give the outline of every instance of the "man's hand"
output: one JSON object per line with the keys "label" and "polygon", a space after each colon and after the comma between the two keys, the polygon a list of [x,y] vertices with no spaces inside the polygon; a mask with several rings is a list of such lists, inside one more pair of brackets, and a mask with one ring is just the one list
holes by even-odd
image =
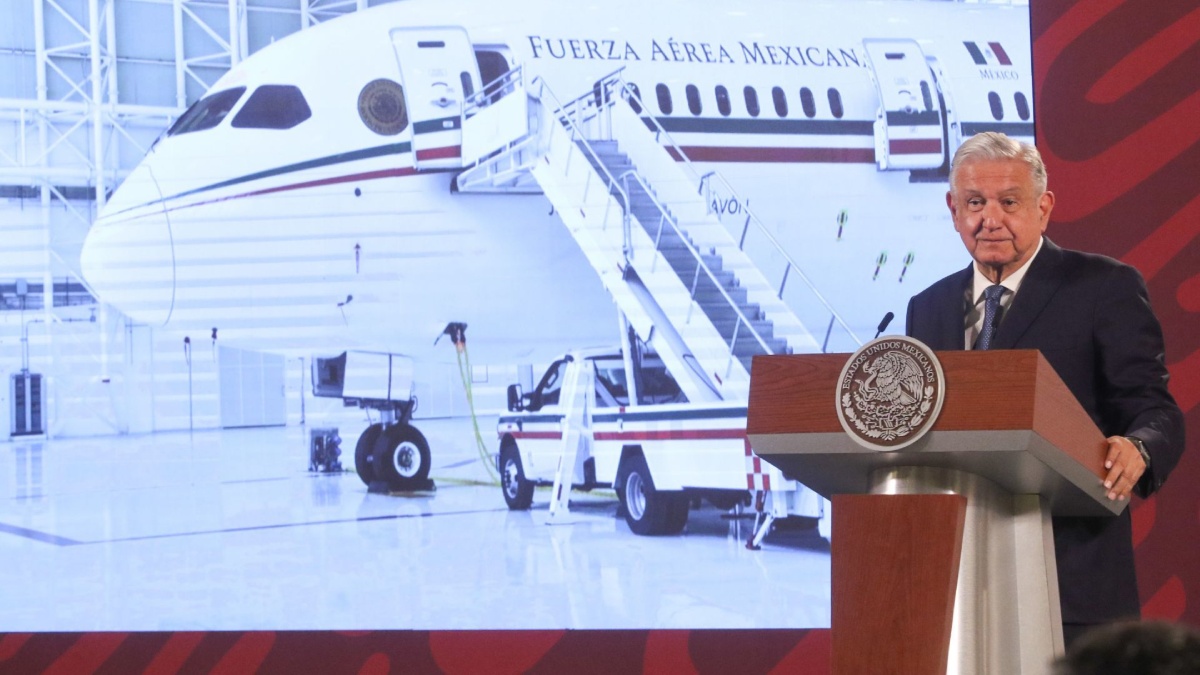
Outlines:
{"label": "man's hand", "polygon": [[1124,500],[1129,498],[1133,488],[1146,470],[1146,465],[1138,450],[1130,440],[1123,436],[1113,436],[1107,438],[1108,450],[1105,462],[1105,467],[1108,471],[1103,483],[1107,491],[1107,495],[1110,500]]}

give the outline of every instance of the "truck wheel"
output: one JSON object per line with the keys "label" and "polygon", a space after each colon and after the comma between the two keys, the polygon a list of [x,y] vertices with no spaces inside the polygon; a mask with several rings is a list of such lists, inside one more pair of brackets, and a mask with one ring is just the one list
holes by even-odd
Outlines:
{"label": "truck wheel", "polygon": [[431,457],[427,441],[417,429],[404,423],[387,428],[381,434],[374,447],[374,466],[375,478],[386,481],[391,491],[405,491],[417,489],[424,484],[429,474]]}
{"label": "truck wheel", "polygon": [[640,454],[628,458],[628,469],[617,488],[618,495],[624,507],[626,520],[633,533],[641,535],[660,535],[675,534],[681,531],[686,523],[688,512],[688,501],[684,493],[662,492],[656,490],[644,459]]}
{"label": "truck wheel", "polygon": [[534,488],[534,484],[526,479],[518,448],[515,443],[504,443],[501,448],[499,458],[499,465],[501,484],[504,498],[510,510],[526,510],[531,507]]}
{"label": "truck wheel", "polygon": [[375,479],[375,475],[373,463],[373,450],[381,432],[381,424],[372,424],[365,429],[358,439],[355,450],[355,466],[357,474],[364,483],[368,485]]}

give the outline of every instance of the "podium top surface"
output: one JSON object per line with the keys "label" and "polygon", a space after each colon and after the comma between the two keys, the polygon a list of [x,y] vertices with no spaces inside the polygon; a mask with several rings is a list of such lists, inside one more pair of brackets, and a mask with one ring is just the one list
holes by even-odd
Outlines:
{"label": "podium top surface", "polygon": [[1110,515],[1120,513],[1129,502],[1108,500],[1102,484],[1106,439],[1043,356],[1035,350],[1000,350],[984,352],[950,351],[936,353],[945,374],[945,401],[940,415],[927,436],[898,451],[878,451],[857,444],[842,428],[837,415],[838,377],[850,354],[795,355],[756,357],[753,362],[746,433],[756,454],[822,495],[870,492],[871,476],[881,469],[916,466],[957,469],[989,479],[1014,494],[1039,494],[1045,497],[1054,515]]}

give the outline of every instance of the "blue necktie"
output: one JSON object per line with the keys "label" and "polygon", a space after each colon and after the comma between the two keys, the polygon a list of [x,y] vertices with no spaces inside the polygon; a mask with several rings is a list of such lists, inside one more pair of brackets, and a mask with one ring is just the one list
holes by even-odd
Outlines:
{"label": "blue necktie", "polygon": [[1001,297],[1006,289],[1002,286],[997,284],[988,287],[984,292],[985,300],[984,323],[975,348],[979,350],[988,350],[995,332]]}

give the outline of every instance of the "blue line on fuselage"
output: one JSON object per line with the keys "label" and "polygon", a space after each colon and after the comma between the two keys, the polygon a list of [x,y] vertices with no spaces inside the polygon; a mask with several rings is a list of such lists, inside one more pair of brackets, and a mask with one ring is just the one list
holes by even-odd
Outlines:
{"label": "blue line on fuselage", "polygon": [[125,209],[115,215],[139,208],[190,196],[204,192],[261,179],[309,169],[389,155],[398,155],[411,152],[411,142],[402,142],[341,153],[282,166],[241,176],[158,199]]}

